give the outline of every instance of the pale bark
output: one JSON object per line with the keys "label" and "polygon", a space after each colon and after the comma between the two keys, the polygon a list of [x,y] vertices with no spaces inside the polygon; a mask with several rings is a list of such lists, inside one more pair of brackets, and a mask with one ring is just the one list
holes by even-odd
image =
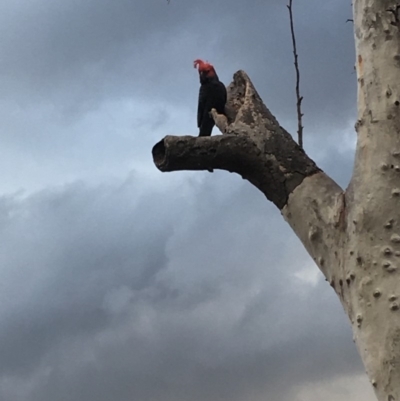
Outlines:
{"label": "pale bark", "polygon": [[400,84],[400,6],[388,0],[354,0],[353,8],[356,46],[358,89],[358,120],[356,124],[358,138],[354,172],[349,188],[345,192],[312,161],[281,126],[262,102],[247,75],[242,71],[237,72],[228,89],[228,119],[212,114],[223,134],[204,138],[168,136],[153,147],[154,162],[161,171],[219,169],[235,172],[251,182],[277,206],[337,294],[352,324],[354,339],[369,377],[379,401],[400,401]]}
{"label": "pale bark", "polygon": [[358,119],[357,123],[358,139],[356,158],[353,176],[348,192],[346,264],[357,272],[356,284],[348,290],[345,305],[353,321],[353,330],[358,348],[379,400],[400,400],[400,317],[399,306],[400,286],[399,270],[400,256],[400,88],[400,40],[398,18],[395,1],[383,0],[355,0],[353,5],[355,30],[358,88]]}

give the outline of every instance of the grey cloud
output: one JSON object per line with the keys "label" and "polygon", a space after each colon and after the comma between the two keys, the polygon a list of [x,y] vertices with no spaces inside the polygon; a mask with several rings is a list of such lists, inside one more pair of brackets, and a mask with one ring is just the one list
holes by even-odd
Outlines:
{"label": "grey cloud", "polygon": [[[159,1],[121,1],[117,3],[106,0],[81,3],[56,1],[51,3],[42,0],[34,7],[28,4],[20,10],[19,3],[3,5],[3,30],[2,53],[7,55],[0,66],[0,73],[3,77],[3,95],[27,106],[31,100],[54,103],[56,110],[84,112],[110,97],[129,97],[143,99],[163,99],[178,106],[193,101],[197,87],[197,81],[191,61],[198,56],[213,60],[226,84],[230,82],[233,72],[240,68],[247,70],[269,106],[285,122],[294,118],[294,73],[286,5],[279,1],[259,2],[188,2],[174,1],[169,5]],[[301,6],[296,7],[296,26],[302,73],[302,88],[304,96],[305,121],[307,125],[321,117],[341,119],[354,114],[355,77],[353,73],[354,57],[352,26],[345,23],[352,9],[344,1],[330,5],[310,0]]]}
{"label": "grey cloud", "polygon": [[[241,68],[248,72],[266,103],[282,124],[295,136],[296,126],[294,87],[294,72],[286,6],[281,1],[221,2],[193,2],[172,1],[169,5],[160,0],[111,2],[107,0],[81,2],[40,0],[33,7],[31,2],[3,2],[0,6],[0,26],[3,31],[0,52],[5,55],[0,62],[0,138],[2,145],[0,152],[0,169],[6,173],[2,184],[8,191],[13,185],[13,180],[35,188],[55,182],[69,182],[75,179],[100,179],[105,176],[122,176],[131,168],[153,169],[149,149],[164,134],[196,134],[195,122],[198,82],[192,63],[194,58],[201,57],[212,60],[225,84],[229,83],[234,72]],[[344,23],[350,14],[350,6],[343,1],[323,4],[314,0],[309,0],[301,6],[295,6],[296,24],[301,66],[306,150],[315,140],[323,149],[327,137],[332,136],[355,118],[355,77],[353,73],[354,49],[352,25]]]}
{"label": "grey cloud", "polygon": [[170,223],[164,222],[162,217],[156,222],[158,203],[144,196],[135,206],[131,204],[130,195],[136,193],[133,184],[128,182],[121,187],[90,191],[80,185],[75,185],[59,193],[46,191],[3,209],[1,266],[4,283],[10,284],[2,291],[2,297],[7,308],[2,310],[4,316],[0,339],[1,371],[10,373],[16,369],[31,369],[46,350],[59,342],[65,336],[76,334],[76,330],[93,332],[110,323],[99,307],[107,290],[123,282],[134,290],[148,286],[155,273],[166,264],[165,243],[171,228]]}
{"label": "grey cloud", "polygon": [[[226,173],[217,173],[212,181],[199,181],[194,189],[184,180],[170,191],[141,188],[140,180],[132,178],[117,185],[91,188],[78,183],[64,189],[47,190],[24,199],[4,198],[2,210],[2,277],[8,290],[1,296],[9,301],[1,310],[3,325],[0,334],[1,373],[6,377],[25,378],[40,376],[41,369],[50,371],[36,382],[25,400],[79,400],[172,399],[226,399],[261,398],[266,393],[284,396],[280,383],[288,381],[292,386],[304,380],[315,380],[342,372],[358,372],[360,367],[343,314],[327,283],[322,281],[314,288],[306,286],[293,277],[299,261],[310,262],[270,204],[251,186]],[[307,291],[302,296],[298,286]]]}

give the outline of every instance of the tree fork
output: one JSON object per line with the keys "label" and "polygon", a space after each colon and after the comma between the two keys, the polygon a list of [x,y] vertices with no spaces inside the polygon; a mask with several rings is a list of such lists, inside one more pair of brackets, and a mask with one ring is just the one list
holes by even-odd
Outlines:
{"label": "tree fork", "polygon": [[234,74],[232,83],[228,87],[227,118],[212,111],[213,118],[223,134],[211,137],[167,136],[155,145],[152,150],[154,163],[163,172],[183,170],[207,170],[220,169],[239,174],[255,186],[271,201],[277,206],[329,281],[336,276],[329,268],[337,263],[331,257],[330,251],[336,244],[338,226],[343,213],[344,198],[343,191],[336,183],[317,167],[315,163],[293,139],[291,135],[279,125],[276,119],[262,101],[245,71],[239,71]]}

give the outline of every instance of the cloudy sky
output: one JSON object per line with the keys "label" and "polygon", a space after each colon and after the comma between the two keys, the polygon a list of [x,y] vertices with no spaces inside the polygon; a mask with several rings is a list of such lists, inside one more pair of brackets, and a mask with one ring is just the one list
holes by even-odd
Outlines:
{"label": "cloudy sky", "polygon": [[[289,132],[296,132],[293,56],[285,0],[171,0],[170,4],[163,0],[1,0],[0,9],[0,401],[342,401],[370,401],[374,399],[352,340],[351,329],[337,299],[275,207],[247,182],[225,171],[160,173],[152,163],[151,148],[163,135],[197,135],[196,121],[198,78],[191,62],[198,57],[213,62],[221,79],[228,85],[235,70],[245,69],[269,108]],[[304,104],[305,146],[310,155],[344,187],[351,176],[355,141],[356,95],[353,39],[350,0],[299,0],[294,2]]]}

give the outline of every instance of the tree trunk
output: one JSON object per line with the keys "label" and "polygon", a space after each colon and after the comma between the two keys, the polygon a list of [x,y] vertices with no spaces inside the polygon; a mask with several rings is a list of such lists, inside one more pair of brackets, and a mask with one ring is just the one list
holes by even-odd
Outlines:
{"label": "tree trunk", "polygon": [[352,324],[354,339],[369,377],[379,401],[400,401],[400,84],[400,6],[388,0],[353,0],[358,88],[358,119],[356,125],[358,139],[354,172],[349,186],[345,192],[312,161],[281,126],[263,103],[247,75],[242,71],[237,72],[228,88],[227,118],[212,114],[223,134],[212,137],[180,137],[168,136],[153,147],[154,162],[161,171],[219,169],[238,173],[262,191],[279,209],[337,294]]}

